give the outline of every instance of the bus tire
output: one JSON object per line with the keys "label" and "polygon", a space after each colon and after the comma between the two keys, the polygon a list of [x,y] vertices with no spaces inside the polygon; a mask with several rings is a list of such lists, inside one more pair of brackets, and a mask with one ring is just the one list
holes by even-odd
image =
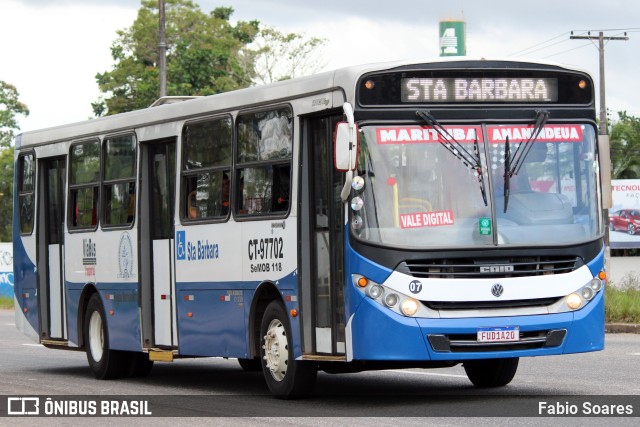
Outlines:
{"label": "bus tire", "polygon": [[127,352],[119,351],[109,349],[109,340],[105,314],[102,302],[97,293],[92,295],[88,303],[84,321],[84,340],[86,353],[89,365],[96,378],[101,380],[119,378],[126,374],[125,370],[128,368]]}
{"label": "bus tire", "polygon": [[262,370],[267,384],[272,394],[276,397],[282,399],[290,399],[306,395],[313,389],[317,375],[317,366],[301,361],[296,361],[293,356],[293,346],[291,340],[292,336],[288,317],[284,307],[279,301],[273,301],[267,306],[262,319],[260,333],[260,350]]}
{"label": "bus tire", "polygon": [[486,359],[465,361],[463,365],[466,373],[469,379],[476,387],[485,388],[505,386],[511,382],[515,375],[518,367],[519,358],[504,358],[502,359]]}
{"label": "bus tire", "polygon": [[260,359],[256,358],[249,359],[239,358],[238,361],[239,364],[242,369],[247,372],[256,372],[261,370],[262,369],[262,365]]}

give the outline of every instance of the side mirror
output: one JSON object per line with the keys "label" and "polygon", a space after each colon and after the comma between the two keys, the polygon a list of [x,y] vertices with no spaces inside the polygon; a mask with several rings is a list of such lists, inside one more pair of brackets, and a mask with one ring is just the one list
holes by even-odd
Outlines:
{"label": "side mirror", "polygon": [[336,126],[334,142],[334,166],[336,170],[344,172],[356,169],[358,148],[358,132],[357,125],[351,125],[347,122],[339,122]]}
{"label": "side mirror", "polygon": [[598,143],[599,165],[601,179],[602,193],[602,209],[610,209],[612,205],[611,169],[610,149],[609,136],[607,135],[598,135]]}

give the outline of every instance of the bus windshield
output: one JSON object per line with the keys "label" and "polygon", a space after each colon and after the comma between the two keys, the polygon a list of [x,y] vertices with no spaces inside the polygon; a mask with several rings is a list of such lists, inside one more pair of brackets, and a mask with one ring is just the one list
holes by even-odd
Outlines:
{"label": "bus windshield", "polygon": [[[481,169],[475,168],[443,143],[441,134],[431,126],[363,125],[360,129],[361,144],[358,163],[358,173],[364,180],[364,187],[352,202],[351,227],[357,238],[380,245],[416,249],[491,246],[536,246],[585,242],[596,238],[603,230],[598,212],[595,145],[596,135],[592,125],[566,124],[548,124],[532,139],[534,124],[492,124],[444,126],[448,139],[453,139],[474,158],[480,159]],[[516,156],[521,158],[519,167],[505,178],[505,164],[509,171],[509,154],[512,161]]]}

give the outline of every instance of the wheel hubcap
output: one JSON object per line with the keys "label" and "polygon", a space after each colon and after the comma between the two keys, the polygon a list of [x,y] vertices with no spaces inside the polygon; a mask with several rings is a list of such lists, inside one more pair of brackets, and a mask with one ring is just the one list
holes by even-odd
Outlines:
{"label": "wheel hubcap", "polygon": [[264,344],[262,347],[264,350],[264,359],[267,367],[273,378],[277,381],[282,381],[286,375],[288,359],[288,343],[285,329],[283,324],[278,319],[274,319],[270,323],[264,338]]}
{"label": "wheel hubcap", "polygon": [[89,323],[89,344],[91,355],[95,362],[99,362],[102,358],[103,354],[104,336],[103,334],[102,319],[100,315],[97,311],[94,311],[91,316]]}

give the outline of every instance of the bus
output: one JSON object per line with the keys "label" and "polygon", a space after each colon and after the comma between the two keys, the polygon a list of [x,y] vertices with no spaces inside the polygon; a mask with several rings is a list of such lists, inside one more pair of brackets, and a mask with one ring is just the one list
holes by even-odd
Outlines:
{"label": "bus", "polygon": [[271,394],[289,399],[312,392],[318,371],[340,373],[393,368],[439,368],[460,365],[476,387],[498,387],[511,383],[520,358],[596,351],[604,348],[605,231],[603,210],[610,206],[608,140],[598,136],[593,81],[588,73],[562,65],[529,61],[454,59],[355,66],[302,78],[193,99],[166,98],[145,109],[22,134],[15,139],[15,176],[13,226],[16,326],[47,348],[85,351],[90,369],[98,380],[149,375],[154,363],[194,357],[236,358],[242,369],[262,371]]}

